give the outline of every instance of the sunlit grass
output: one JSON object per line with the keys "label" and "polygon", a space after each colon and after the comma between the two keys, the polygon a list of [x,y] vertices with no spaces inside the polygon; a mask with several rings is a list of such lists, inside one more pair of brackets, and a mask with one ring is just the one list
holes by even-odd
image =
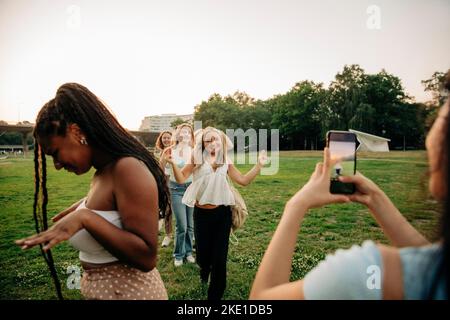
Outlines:
{"label": "sunlit grass", "polygon": [[[257,268],[281,216],[285,202],[307,181],[316,163],[321,160],[322,154],[316,151],[289,151],[280,153],[280,165],[278,173],[272,176],[258,176],[254,183],[245,188],[238,187],[247,203],[250,214],[243,228],[235,232],[239,243],[230,245],[228,260],[228,284],[224,299],[247,299]],[[32,207],[34,182],[33,161],[28,159],[8,159],[0,161],[0,299],[54,299],[55,294],[47,268],[38,249],[23,251],[14,245],[13,240],[32,234],[34,230]],[[425,183],[427,167],[425,151],[413,151],[411,152],[369,153],[358,154],[357,169],[380,185],[410,222],[429,238],[433,237],[438,218],[438,205],[429,198]],[[292,278],[297,279],[303,276],[328,254],[339,248],[347,248],[368,239],[388,243],[381,230],[366,208],[357,204],[333,205],[313,210],[307,215],[302,226],[294,258]],[[159,249],[158,267],[171,299],[206,299],[206,290],[201,286],[197,265],[186,264],[176,269],[173,265],[172,247]],[[49,203],[48,208],[51,216],[86,195],[93,172],[78,177],[66,172],[57,172],[49,166],[48,175]],[[69,265],[79,265],[78,254],[72,247],[65,243],[56,247],[53,252],[66,298],[75,299],[83,298],[78,290],[68,290],[65,284],[67,277],[66,270]],[[252,165],[237,165],[245,173]]]}

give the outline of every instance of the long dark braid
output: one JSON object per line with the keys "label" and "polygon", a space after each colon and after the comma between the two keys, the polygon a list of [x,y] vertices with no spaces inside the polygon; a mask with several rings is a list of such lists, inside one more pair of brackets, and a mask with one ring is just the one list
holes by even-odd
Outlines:
{"label": "long dark braid", "polygon": [[76,83],[66,83],[60,87],[57,91],[56,97],[48,102],[41,110],[36,121],[35,136],[40,137],[49,137],[53,135],[64,135],[69,124],[77,124],[86,136],[88,143],[110,155],[116,160],[120,158],[129,156],[134,157],[144,162],[154,177],[158,187],[159,209],[164,212],[169,202],[169,193],[165,175],[152,153],[126,130],[119,123],[103,103],[90,91],[85,87]]}
{"label": "long dark braid", "polygon": [[[40,233],[48,229],[47,216],[47,207],[48,197],[46,185],[46,162],[45,155],[42,151],[39,145],[35,142],[34,155],[35,183],[35,191],[33,207],[33,215],[35,223],[35,228],[37,233]],[[52,255],[51,250],[44,251],[41,243],[40,246],[40,250],[49,268],[56,290],[58,299],[63,300],[60,284]]]}
{"label": "long dark braid", "polygon": [[[128,156],[136,158],[144,162],[152,174],[156,181],[158,189],[158,203],[160,211],[166,212],[166,208],[170,206],[170,200],[166,177],[158,162],[150,151],[127,131],[110,112],[102,101],[84,86],[76,83],[67,83],[58,88],[55,98],[46,103],[40,111],[37,117],[34,132],[35,139],[46,138],[57,135],[65,136],[67,127],[71,124],[77,124],[84,133],[89,144],[110,155],[115,160]],[[41,184],[46,194],[45,177]],[[53,264],[53,259],[46,259],[49,266]],[[45,168],[45,156],[42,152],[43,166]],[[52,277],[57,280],[56,275],[52,273]],[[46,206],[47,200],[41,203]],[[46,216],[43,220],[46,226]],[[35,220],[38,224],[38,215]],[[35,199],[38,197],[35,191]]]}

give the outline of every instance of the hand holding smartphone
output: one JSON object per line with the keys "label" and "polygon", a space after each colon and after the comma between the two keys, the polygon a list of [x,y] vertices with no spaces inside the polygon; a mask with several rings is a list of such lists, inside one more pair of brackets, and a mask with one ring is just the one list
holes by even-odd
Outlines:
{"label": "hand holding smartphone", "polygon": [[330,172],[330,193],[337,194],[353,194],[355,191],[355,185],[352,183],[344,183],[339,181],[338,177],[343,175],[347,176],[356,174],[356,136],[354,133],[345,131],[329,131],[327,134],[327,146],[330,152],[330,157],[334,164]]}

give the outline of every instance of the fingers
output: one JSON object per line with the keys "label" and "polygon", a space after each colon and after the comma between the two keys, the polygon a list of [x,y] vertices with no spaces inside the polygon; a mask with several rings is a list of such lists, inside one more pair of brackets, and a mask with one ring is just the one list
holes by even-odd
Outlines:
{"label": "fingers", "polygon": [[324,169],[328,169],[329,168],[330,158],[330,154],[329,149],[330,148],[326,147],[324,149],[324,162],[323,160],[324,165],[323,167]]}
{"label": "fingers", "polygon": [[360,193],[354,193],[356,194],[348,195],[348,198],[351,200],[349,201],[356,202],[362,204],[367,205],[368,201],[368,197]]}
{"label": "fingers", "polygon": [[261,150],[259,154],[258,159],[260,164],[264,165],[266,164],[268,160],[267,159],[267,155],[266,150]]}
{"label": "fingers", "polygon": [[347,176],[339,176],[339,180],[342,182],[347,183],[352,183],[359,184],[363,183],[366,178],[361,174],[357,171],[355,175]]}
{"label": "fingers", "polygon": [[172,148],[170,147],[168,147],[163,151],[162,156],[165,160],[166,161],[170,162],[172,159]]}
{"label": "fingers", "polygon": [[315,173],[321,173],[323,169],[324,164],[321,162],[320,162],[316,164]]}
{"label": "fingers", "polygon": [[40,235],[41,234],[37,234],[35,235],[34,235],[24,238],[17,240],[14,242],[18,245],[24,245],[26,241],[29,241]]}
{"label": "fingers", "polygon": [[322,174],[323,167],[323,163],[319,162],[320,163],[317,163],[314,171],[311,177],[315,177],[314,178]]}
{"label": "fingers", "polygon": [[332,201],[335,203],[346,203],[351,202],[350,197],[347,195],[342,195],[332,194]]}
{"label": "fingers", "polygon": [[323,173],[327,175],[330,170],[330,168],[336,164],[339,160],[338,158],[331,158],[330,151],[328,147],[325,147],[324,150],[324,160]]}
{"label": "fingers", "polygon": [[47,251],[60,242],[62,241],[56,238],[54,238],[43,247],[44,252],[45,251]]}
{"label": "fingers", "polygon": [[41,233],[25,239],[17,240],[16,243],[17,245],[21,246],[22,249],[27,249],[35,246],[49,241],[53,238],[53,234],[50,232],[45,232]]}

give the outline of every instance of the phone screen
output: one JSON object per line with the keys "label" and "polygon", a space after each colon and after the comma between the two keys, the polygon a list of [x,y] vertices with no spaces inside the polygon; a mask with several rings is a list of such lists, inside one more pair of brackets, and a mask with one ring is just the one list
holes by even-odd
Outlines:
{"label": "phone screen", "polygon": [[355,190],[354,184],[348,183],[343,183],[338,180],[338,176],[345,176],[354,175],[356,170],[356,134],[349,132],[336,132],[330,131],[328,134],[328,145],[330,152],[330,158],[335,161],[337,161],[330,170],[330,180],[331,178],[330,192],[335,193],[352,194]]}

